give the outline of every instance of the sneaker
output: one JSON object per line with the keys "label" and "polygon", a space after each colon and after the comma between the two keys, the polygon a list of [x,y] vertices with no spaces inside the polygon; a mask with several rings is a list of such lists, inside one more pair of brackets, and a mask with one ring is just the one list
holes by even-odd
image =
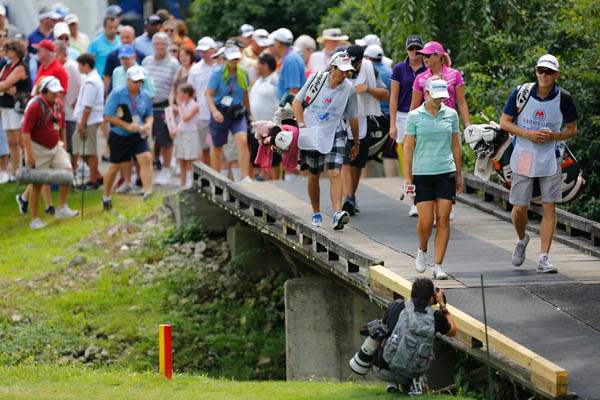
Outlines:
{"label": "sneaker", "polygon": [[20,214],[26,214],[28,209],[28,201],[25,201],[19,193],[17,196],[16,194],[16,199],[19,209]]}
{"label": "sneaker", "polygon": [[412,204],[409,211],[409,217],[417,217],[418,215],[418,211],[416,205]]}
{"label": "sneaker", "polygon": [[244,177],[246,178],[241,179],[240,183],[251,183],[253,182],[252,178],[251,178],[248,176]]}
{"label": "sneaker", "polygon": [[155,184],[161,186],[167,185],[169,182],[170,172],[166,169],[162,169],[157,175],[155,180]]}
{"label": "sneaker", "polygon": [[348,223],[350,219],[350,218],[349,214],[345,211],[339,211],[334,213],[333,218],[333,229],[335,230],[339,230],[343,229],[344,225]]}
{"label": "sneaker", "polygon": [[153,165],[155,170],[157,171],[161,171],[162,167],[162,164],[159,159],[155,159]]}
{"label": "sneaker", "polygon": [[448,276],[444,269],[445,268],[441,265],[435,265],[432,271],[432,275],[434,280],[447,280]]}
{"label": "sneaker", "polygon": [[143,200],[146,201],[150,199],[153,195],[153,192],[151,191],[147,192],[144,192],[143,195]]}
{"label": "sneaker", "polygon": [[11,172],[9,172],[9,182],[12,183],[16,182],[17,178],[16,179],[16,175]]}
{"label": "sneaker", "polygon": [[0,171],[0,184],[4,184],[9,182],[9,175],[8,171]]}
{"label": "sneaker", "polygon": [[103,210],[105,211],[109,211],[112,210],[112,201],[109,197],[109,199],[102,199]]}
{"label": "sneaker", "polygon": [[120,186],[115,189],[114,192],[116,194],[125,194],[130,192],[132,188],[131,189],[131,185],[127,182],[123,182]]}
{"label": "sneaker", "polygon": [[428,264],[427,256],[427,252],[422,251],[419,247],[415,261],[415,268],[417,272],[421,273],[425,272],[426,269]]}
{"label": "sneaker", "polygon": [[424,391],[424,384],[422,376],[417,378],[413,378],[412,381],[410,388],[407,393],[410,396],[418,396],[423,395]]}
{"label": "sneaker", "polygon": [[525,259],[526,255],[526,248],[529,242],[530,238],[526,232],[524,240],[518,240],[515,247],[514,251],[512,255],[512,263],[514,266],[518,266],[522,265]]}
{"label": "sneaker", "polygon": [[312,222],[312,225],[316,227],[320,227],[322,224],[323,218],[321,213],[319,212],[315,213],[313,213],[311,218]]}
{"label": "sneaker", "polygon": [[45,213],[49,215],[54,215],[56,210],[55,210],[54,206],[50,206],[45,209]]}
{"label": "sneaker", "polygon": [[449,216],[449,220],[452,221],[454,220],[455,216],[455,215],[454,211],[451,211]]}
{"label": "sneaker", "polygon": [[347,212],[350,216],[354,216],[356,212],[356,204],[355,200],[353,196],[346,196],[343,202],[342,210]]}
{"label": "sneaker", "polygon": [[557,273],[558,269],[550,262],[547,255],[543,255],[545,256],[540,256],[538,263],[538,266],[536,271],[539,273]]}
{"label": "sneaker", "polygon": [[78,215],[79,215],[79,211],[70,209],[66,204],[62,207],[57,209],[55,213],[55,218],[60,219],[67,219],[72,218]]}
{"label": "sneaker", "polygon": [[399,391],[398,385],[397,385],[393,383],[388,383],[386,387],[386,392],[389,393],[398,393]]}
{"label": "sneaker", "polygon": [[42,219],[37,218],[33,220],[29,223],[29,225],[30,229],[35,230],[41,229],[47,226],[48,225],[41,220]]}

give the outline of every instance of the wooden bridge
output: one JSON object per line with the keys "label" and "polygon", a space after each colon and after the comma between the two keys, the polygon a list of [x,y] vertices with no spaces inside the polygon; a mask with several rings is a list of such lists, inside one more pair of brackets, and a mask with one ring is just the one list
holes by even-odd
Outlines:
{"label": "wooden bridge", "polygon": [[[539,226],[534,218],[530,228],[531,241],[525,263],[517,269],[510,262],[515,240],[507,204],[508,192],[501,187],[466,176],[467,193],[458,197],[445,266],[452,279],[435,282],[446,290],[450,310],[460,330],[455,338],[443,338],[452,346],[480,360],[485,360],[485,343],[480,281],[480,273],[484,274],[489,329],[488,333],[493,367],[546,398],[571,397],[600,400],[600,224],[560,211],[558,217],[559,229],[550,257],[559,270],[559,274],[539,274],[535,271],[539,246]],[[195,164],[194,169],[195,189],[210,200],[301,256],[366,294],[374,302],[385,305],[398,296],[409,297],[412,280],[419,276],[413,267],[417,243],[415,231],[416,219],[408,217],[408,204],[400,201],[402,182],[399,178],[378,178],[362,180],[358,193],[360,211],[342,231],[333,231],[331,218],[325,217],[322,229],[310,224],[311,209],[306,192],[306,180],[259,182],[241,184],[233,182],[203,165]],[[321,196],[324,215],[331,215],[328,181],[322,180]],[[530,216],[535,217],[541,211],[533,206]]]}

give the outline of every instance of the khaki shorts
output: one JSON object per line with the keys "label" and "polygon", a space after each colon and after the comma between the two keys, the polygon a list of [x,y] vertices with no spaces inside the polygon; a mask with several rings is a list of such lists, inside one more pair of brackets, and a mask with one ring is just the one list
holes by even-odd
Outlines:
{"label": "khaki shorts", "polygon": [[72,168],[69,155],[61,144],[57,144],[53,149],[49,149],[32,141],[32,151],[35,158],[35,167],[38,169],[58,169],[71,170]]}
{"label": "khaki shorts", "polygon": [[528,177],[513,173],[511,178],[512,182],[509,199],[510,204],[517,206],[529,206],[532,198],[535,180],[538,180],[541,193],[541,203],[558,203],[562,202],[562,192],[561,188],[562,178],[562,171],[559,165],[557,171],[554,175],[543,177]]}
{"label": "khaki shorts", "polygon": [[199,144],[201,149],[204,150],[211,148],[209,143],[207,143],[207,137],[209,134],[209,130],[210,120],[201,120],[199,119],[197,123],[199,138]]}
{"label": "khaki shorts", "polygon": [[97,123],[92,125],[87,126],[85,132],[85,141],[81,137],[78,131],[79,127],[79,123],[77,126],[73,134],[72,139],[72,151],[74,155],[78,155],[93,156],[97,155],[97,135],[101,124]]}

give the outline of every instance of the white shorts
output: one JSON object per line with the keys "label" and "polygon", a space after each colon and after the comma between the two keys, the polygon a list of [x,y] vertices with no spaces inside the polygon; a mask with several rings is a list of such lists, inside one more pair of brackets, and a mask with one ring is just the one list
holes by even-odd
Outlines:
{"label": "white shorts", "polygon": [[397,134],[396,143],[401,144],[403,143],[404,138],[406,131],[406,123],[408,115],[408,113],[401,112],[397,112],[396,115],[396,120]]}
{"label": "white shorts", "polygon": [[19,130],[21,127],[22,115],[16,112],[14,108],[0,108],[2,125],[5,130]]}

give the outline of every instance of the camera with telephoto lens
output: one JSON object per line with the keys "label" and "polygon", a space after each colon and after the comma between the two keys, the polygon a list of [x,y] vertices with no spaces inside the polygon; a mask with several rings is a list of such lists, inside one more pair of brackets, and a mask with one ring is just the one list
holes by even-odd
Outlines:
{"label": "camera with telephoto lens", "polygon": [[368,336],[357,353],[350,359],[349,364],[351,370],[358,375],[363,376],[367,374],[371,367],[375,353],[381,342],[381,340],[388,336],[389,332],[387,327],[382,320],[378,319],[370,322],[360,330],[361,335]]}

